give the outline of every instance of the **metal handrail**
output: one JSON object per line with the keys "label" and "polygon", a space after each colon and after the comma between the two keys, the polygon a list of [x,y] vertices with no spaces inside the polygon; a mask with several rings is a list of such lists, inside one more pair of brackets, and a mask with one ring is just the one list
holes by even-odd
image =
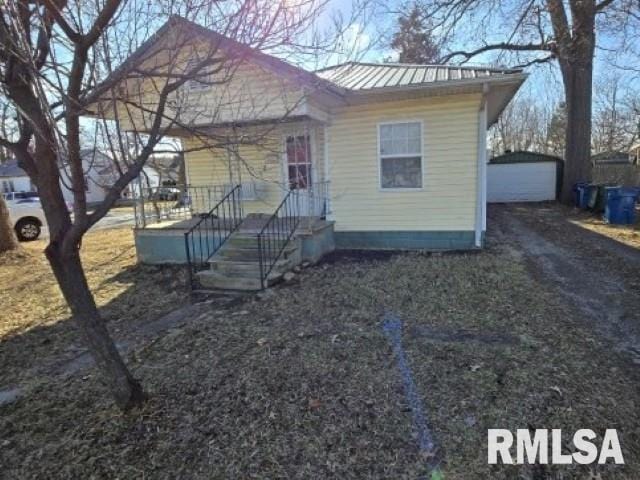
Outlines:
{"label": "metal handrail", "polygon": [[151,224],[174,220],[189,219],[196,215],[201,215],[207,212],[225,196],[234,185],[227,184],[197,185],[176,184],[151,187],[143,187],[135,184],[129,191],[134,208],[136,228],[145,228]]}
{"label": "metal handrail", "polygon": [[[294,190],[290,190],[260,231],[257,236],[260,278],[262,290],[266,285],[266,281],[273,268],[285,249],[298,226],[300,219],[298,193]],[[280,216],[281,212],[285,215]]]}
{"label": "metal handrail", "polygon": [[234,187],[206,214],[184,234],[189,284],[191,289],[195,289],[194,273],[205,264],[215,254],[242,222],[243,216],[241,198],[241,184]]}

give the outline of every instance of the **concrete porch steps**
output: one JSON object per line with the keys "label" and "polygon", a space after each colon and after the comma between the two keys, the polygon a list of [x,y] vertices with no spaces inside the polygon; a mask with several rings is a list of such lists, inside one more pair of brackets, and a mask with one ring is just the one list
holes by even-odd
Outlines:
{"label": "concrete porch steps", "polygon": [[[225,290],[260,290],[262,286],[260,279],[260,255],[257,242],[257,234],[240,230],[232,234],[216,254],[209,261],[210,269],[197,273],[201,286],[208,289]],[[270,245],[273,252],[284,246],[282,253],[265,282],[265,287],[271,286],[282,278],[285,273],[301,262],[301,253],[298,240],[295,236],[286,245],[284,240],[272,237],[264,240]]]}

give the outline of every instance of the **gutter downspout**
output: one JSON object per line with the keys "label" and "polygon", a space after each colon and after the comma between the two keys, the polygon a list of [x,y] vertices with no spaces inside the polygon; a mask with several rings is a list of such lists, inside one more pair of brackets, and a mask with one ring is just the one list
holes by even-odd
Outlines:
{"label": "gutter downspout", "polygon": [[487,122],[487,96],[489,92],[489,86],[486,82],[483,86],[483,91],[480,108],[478,114],[478,140],[477,163],[476,205],[476,210],[474,236],[474,243],[476,248],[482,248],[484,244],[484,239],[483,234],[486,230],[486,172],[487,168],[486,163],[486,144]]}

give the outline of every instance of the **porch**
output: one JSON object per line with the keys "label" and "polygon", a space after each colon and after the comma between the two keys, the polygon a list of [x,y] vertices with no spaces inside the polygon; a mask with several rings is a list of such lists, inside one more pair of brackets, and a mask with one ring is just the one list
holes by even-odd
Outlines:
{"label": "porch", "polygon": [[326,220],[329,211],[328,182],[319,182],[304,189],[292,189],[285,193],[280,204],[270,212],[246,212],[246,204],[253,201],[250,195],[253,185],[219,185],[203,187],[176,187],[170,192],[160,189],[145,192],[135,199],[136,225],[134,236],[139,262],[149,264],[186,264],[190,274],[190,282],[193,289],[207,288],[262,289],[275,282],[287,271],[304,262],[314,263],[334,249],[333,222]]}

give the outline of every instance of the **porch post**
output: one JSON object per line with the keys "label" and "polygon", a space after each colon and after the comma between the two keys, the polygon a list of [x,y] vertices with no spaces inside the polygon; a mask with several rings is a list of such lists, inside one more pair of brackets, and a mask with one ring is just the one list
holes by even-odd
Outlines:
{"label": "porch post", "polygon": [[311,154],[311,170],[308,174],[307,184],[308,198],[306,204],[307,227],[310,228],[311,224],[311,218],[313,211],[312,207],[315,200],[314,190],[315,186],[315,170],[316,172],[315,163],[315,142],[309,128],[309,120],[305,118],[304,125],[304,137],[307,142],[308,150]]}
{"label": "porch post", "polygon": [[323,123],[323,146],[324,168],[324,183],[325,187],[323,191],[324,197],[323,199],[325,211],[325,218],[329,219],[328,218],[329,212],[331,211],[330,206],[330,191],[331,187],[330,180],[329,149],[329,140],[328,136],[329,134],[326,123]]}

